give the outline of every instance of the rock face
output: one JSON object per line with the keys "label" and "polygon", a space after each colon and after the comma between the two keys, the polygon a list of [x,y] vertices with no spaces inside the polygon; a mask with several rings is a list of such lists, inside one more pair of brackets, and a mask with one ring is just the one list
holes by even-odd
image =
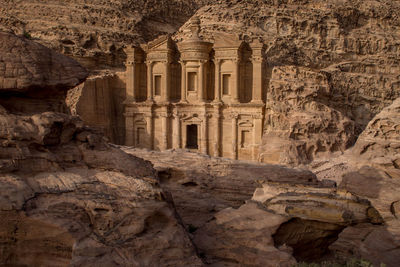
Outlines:
{"label": "rock face", "polygon": [[264,162],[279,163],[290,165],[306,164],[319,157],[328,156],[332,153],[339,151],[344,151],[354,144],[357,135],[356,131],[355,122],[330,105],[331,90],[326,73],[318,72],[308,68],[292,66],[279,66],[273,68],[269,85],[267,101],[265,128],[261,150],[260,160]]}
{"label": "rock face", "polygon": [[393,104],[384,109],[372,119],[359,137],[352,151],[353,155],[361,161],[373,163],[376,165],[398,169],[400,168],[400,97],[393,102]]}
{"label": "rock face", "polygon": [[22,37],[18,37],[12,34],[0,32],[0,104],[12,112],[22,112],[24,113],[46,111],[62,111],[66,110],[63,102],[67,90],[85,80],[88,74],[86,70],[75,61],[67,57],[53,51],[39,44]]}
{"label": "rock face", "polygon": [[125,56],[121,48],[128,43],[140,43],[151,40],[163,33],[174,33],[201,5],[209,1],[203,0],[185,0],[163,1],[150,0],[130,1],[123,0],[105,1],[96,0],[89,3],[83,0],[70,1],[67,5],[64,1],[53,1],[49,2],[37,1],[13,1],[1,0],[0,11],[0,29],[11,30],[17,34],[24,34],[38,40],[50,48],[71,56],[90,69],[99,69],[113,67],[122,67]]}
{"label": "rock face", "polygon": [[[396,1],[360,1],[356,0],[328,1],[313,0],[305,1],[263,1],[223,1],[201,8],[195,15],[201,20],[201,30],[200,35],[203,39],[212,40],[223,34],[235,34],[245,40],[261,39],[266,45],[266,68],[264,81],[266,105],[264,135],[260,158],[265,162],[294,165],[310,163],[315,159],[341,152],[354,144],[358,136],[365,128],[372,118],[399,96],[399,31],[399,18],[400,4]],[[178,41],[190,35],[190,23],[186,23],[175,36]]]}
{"label": "rock face", "polygon": [[24,92],[31,88],[39,89],[54,88],[58,90],[68,89],[82,82],[88,75],[85,69],[75,61],[67,57],[53,51],[37,43],[22,37],[18,37],[12,34],[0,32],[0,90]]}
{"label": "rock face", "polygon": [[1,115],[2,125],[11,132],[2,132],[0,136],[2,143],[1,151],[0,180],[1,193],[0,204],[0,215],[5,219],[0,223],[1,253],[0,261],[4,264],[49,265],[56,263],[60,266],[103,265],[128,265],[142,266],[189,265],[200,266],[201,262],[197,257],[183,227],[179,225],[171,208],[163,199],[163,194],[157,186],[155,174],[150,163],[126,154],[121,151],[106,144],[100,136],[81,126],[69,116],[55,113],[44,113],[30,117],[14,116],[10,114]]}
{"label": "rock face", "polygon": [[92,76],[83,83],[72,89],[67,93],[66,103],[72,114],[79,115],[86,124],[104,133],[105,136],[108,137],[110,142],[117,144],[124,144],[125,132],[124,107],[122,104],[125,99],[125,77],[120,73],[116,74],[107,74]]}
{"label": "rock face", "polygon": [[[85,127],[80,119],[66,114],[53,112],[52,106],[47,106],[48,111],[40,112],[42,108],[45,110],[48,98],[36,99],[41,108],[36,113],[33,106],[27,114],[15,109],[10,101],[4,101],[10,109],[0,106],[0,216],[3,218],[0,223],[0,264],[4,265],[55,266],[97,266],[101,265],[114,266],[118,265],[131,266],[201,266],[202,264],[184,229],[178,222],[174,209],[165,200],[164,195],[158,185],[154,170],[149,162],[127,154],[105,142],[104,138],[93,129]],[[40,84],[30,87],[7,88],[7,91],[20,91],[19,98],[30,99],[31,95],[25,92],[42,93],[43,88],[50,88],[55,91],[59,90],[59,96],[65,95],[65,90],[73,86],[82,78],[78,76],[57,87],[58,83],[51,80],[43,80]],[[25,58],[25,46],[13,49],[15,58]],[[30,66],[40,66],[39,62],[51,62],[52,53],[49,53],[36,63],[32,60]],[[63,75],[62,62],[53,65],[52,73]],[[14,69],[14,61],[4,61],[7,68]],[[37,47],[30,41],[26,41],[26,47]],[[52,77],[51,74],[41,73],[42,77]],[[8,78],[10,74],[6,73],[0,79]],[[65,57],[56,54],[55,59]]]}

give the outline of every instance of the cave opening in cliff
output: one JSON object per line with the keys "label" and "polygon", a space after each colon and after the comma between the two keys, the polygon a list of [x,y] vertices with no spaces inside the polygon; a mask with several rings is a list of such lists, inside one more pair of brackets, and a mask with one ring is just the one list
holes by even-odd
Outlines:
{"label": "cave opening in cliff", "polygon": [[191,149],[198,149],[198,129],[197,125],[193,124],[191,125],[187,125],[187,135],[186,148]]}
{"label": "cave opening in cliff", "polygon": [[300,262],[311,262],[332,257],[329,246],[338,239],[338,236],[346,226],[341,225],[310,220],[306,220],[299,218],[294,218],[281,225],[273,236],[275,247],[279,247],[285,244],[293,249],[293,256]]}

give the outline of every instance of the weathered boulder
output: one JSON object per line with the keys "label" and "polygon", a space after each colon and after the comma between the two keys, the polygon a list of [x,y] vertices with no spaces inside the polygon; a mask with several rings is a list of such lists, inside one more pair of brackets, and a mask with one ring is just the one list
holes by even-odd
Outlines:
{"label": "weathered boulder", "polygon": [[[366,128],[358,138],[356,144],[352,150],[353,156],[361,162],[368,162],[381,167],[400,169],[400,98],[398,98],[389,106],[384,109],[370,121]],[[397,173],[397,178],[400,178],[400,172]]]}
{"label": "weathered boulder", "polygon": [[17,36],[9,33],[0,32],[0,91],[25,92],[34,87],[36,93],[40,89],[47,89],[66,90],[75,86],[85,80],[88,74],[85,69],[72,59],[56,52],[38,43],[32,41],[26,38]]}
{"label": "weathered boulder", "polygon": [[62,114],[49,112],[31,116],[1,115],[2,127],[9,132],[2,132],[0,138],[0,187],[2,193],[0,197],[0,215],[5,219],[0,222],[1,253],[0,260],[1,264],[44,265],[57,264],[61,266],[131,265],[135,266],[202,265],[182,226],[178,223],[173,209],[167,203],[161,190],[157,185],[157,178],[150,163],[125,153],[105,143],[103,138],[88,128],[83,127],[81,120]]}
{"label": "weathered boulder", "polygon": [[339,111],[330,106],[329,101],[332,92],[326,74],[322,72],[317,72],[309,68],[290,66],[279,66],[273,68],[270,80],[266,108],[266,119],[259,161],[270,163],[291,165],[306,164],[312,162],[315,158],[328,157],[333,153],[344,151],[354,144],[356,138],[355,123]]}
{"label": "weathered boulder", "polygon": [[72,88],[85,80],[88,75],[87,71],[74,60],[53,51],[40,44],[32,41],[26,38],[7,33],[0,32],[0,104],[11,112],[26,113],[30,114],[47,111],[66,112],[65,96],[68,89]]}
{"label": "weathered boulder", "polygon": [[108,73],[101,75],[91,76],[83,83],[68,91],[66,101],[67,106],[73,115],[79,115],[86,124],[103,132],[105,136],[109,138],[109,141],[115,144],[123,144],[125,137],[124,105],[122,104],[125,99],[125,73],[121,73],[113,74]]}

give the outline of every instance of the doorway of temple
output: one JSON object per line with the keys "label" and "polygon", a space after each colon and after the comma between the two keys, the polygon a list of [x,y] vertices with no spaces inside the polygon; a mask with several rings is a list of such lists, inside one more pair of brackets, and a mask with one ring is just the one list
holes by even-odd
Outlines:
{"label": "doorway of temple", "polygon": [[186,148],[191,149],[198,149],[198,126],[195,124],[191,124],[193,125],[187,125],[187,135]]}

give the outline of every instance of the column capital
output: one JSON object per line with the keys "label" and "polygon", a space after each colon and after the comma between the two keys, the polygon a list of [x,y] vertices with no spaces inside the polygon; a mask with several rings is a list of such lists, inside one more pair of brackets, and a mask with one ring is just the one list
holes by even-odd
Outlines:
{"label": "column capital", "polygon": [[125,65],[127,66],[131,66],[136,64],[137,63],[139,62],[135,60],[128,60],[130,61],[126,61]]}
{"label": "column capital", "polygon": [[187,62],[185,60],[181,60],[178,62],[182,65],[186,65]]}
{"label": "column capital", "polygon": [[228,116],[232,119],[238,119],[239,118],[239,114],[237,113],[233,113]]}
{"label": "column capital", "polygon": [[238,64],[242,61],[241,60],[240,58],[234,58],[230,60],[232,60],[232,62],[235,62],[233,63]]}
{"label": "column capital", "polygon": [[171,114],[167,112],[166,112],[159,113],[159,116],[165,118],[167,118],[171,117]]}
{"label": "column capital", "polygon": [[150,66],[154,64],[154,61],[150,60],[147,60],[145,61],[146,65],[150,65]]}
{"label": "column capital", "polygon": [[223,59],[219,58],[214,58],[213,60],[214,64],[220,64]]}
{"label": "column capital", "polygon": [[255,56],[254,58],[254,55],[251,59],[251,62],[254,63],[261,63],[265,60],[264,59],[263,57],[259,57]]}

